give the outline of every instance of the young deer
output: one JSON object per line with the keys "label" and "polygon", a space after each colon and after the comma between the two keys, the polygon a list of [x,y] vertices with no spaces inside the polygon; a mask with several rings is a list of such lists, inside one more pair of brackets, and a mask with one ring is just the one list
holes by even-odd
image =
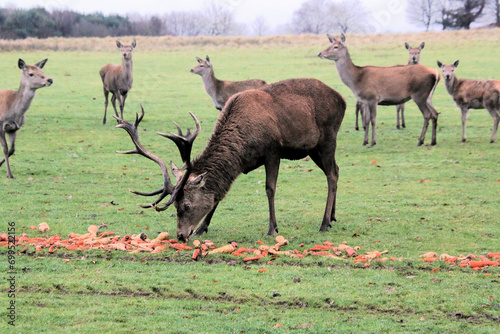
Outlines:
{"label": "young deer", "polygon": [[[46,76],[41,70],[44,66],[48,59],[43,60],[34,65],[28,65],[20,58],[17,65],[22,71],[20,87],[17,91],[6,89],[0,90],[0,141],[3,151],[4,157],[0,162],[0,167],[5,161],[7,168],[7,178],[14,178],[9,163],[9,157],[15,153],[15,141],[17,131],[22,127],[25,122],[25,115],[30,106],[35,95],[35,91],[40,88],[49,86],[54,82],[51,78]],[[6,133],[9,137],[9,146],[6,140]]]}
{"label": "young deer", "polygon": [[103,83],[103,88],[105,99],[105,108],[103,120],[103,124],[105,124],[108,104],[108,95],[110,91],[112,94],[111,100],[116,116],[118,116],[116,105],[116,101],[118,98],[121,119],[123,116],[123,111],[128,93],[132,86],[133,80],[133,71],[132,52],[136,45],[136,41],[134,40],[131,45],[124,45],[117,41],[116,43],[122,54],[122,65],[112,64],[108,64],[102,67],[99,73]]}
{"label": "young deer", "polygon": [[443,73],[445,86],[448,92],[452,97],[458,107],[460,108],[462,116],[462,142],[466,142],[466,123],[469,112],[469,109],[487,109],[493,119],[493,126],[492,135],[490,141],[492,144],[495,140],[500,120],[500,81],[496,80],[484,80],[458,79],[454,72],[459,63],[458,59],[453,65],[445,65],[438,61],[437,64],[441,69]]}
{"label": "young deer", "polygon": [[190,72],[201,76],[206,91],[212,99],[215,106],[219,111],[223,108],[228,99],[235,94],[250,89],[260,88],[268,84],[266,81],[258,79],[254,79],[243,81],[223,81],[216,78],[214,74],[213,68],[208,55],[207,55],[205,61],[197,57],[198,65],[190,70]]}
{"label": "young deer", "polygon": [[332,45],[318,54],[320,58],[334,60],[338,72],[342,82],[350,88],[358,100],[368,107],[364,115],[365,135],[363,145],[368,144],[369,122],[372,126],[372,137],[371,146],[376,145],[376,132],[375,128],[376,122],[377,105],[399,105],[413,99],[423,114],[424,122],[421,134],[418,142],[419,146],[423,144],[430,119],[433,124],[431,145],[436,145],[436,135],[438,114],[432,104],[432,96],[440,78],[439,71],[422,65],[405,65],[386,67],[366,66],[362,67],[354,65],[349,54],[345,41],[345,37],[342,33],[340,42],[331,36],[327,35]]}
{"label": "young deer", "polygon": [[[425,45],[425,42],[422,42],[419,47],[412,47],[405,41],[405,46],[409,53],[408,65],[419,64],[420,60],[420,54]],[[397,129],[400,129],[402,127],[405,128],[404,109],[404,104],[396,105],[397,119]],[[355,129],[359,131],[358,122],[358,116],[360,112],[363,119],[364,113],[361,102],[357,101],[356,106],[356,120]],[[400,114],[401,116],[401,126],[400,125]],[[363,125],[364,129],[366,127]]]}

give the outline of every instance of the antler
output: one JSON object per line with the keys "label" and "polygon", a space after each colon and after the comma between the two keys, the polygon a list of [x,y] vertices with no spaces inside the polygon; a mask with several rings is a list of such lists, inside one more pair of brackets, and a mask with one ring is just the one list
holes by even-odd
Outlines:
{"label": "antler", "polygon": [[184,164],[183,168],[189,170],[191,166],[190,158],[192,147],[194,141],[198,135],[201,129],[200,123],[196,117],[192,112],[189,112],[191,116],[194,120],[196,125],[196,129],[195,132],[191,133],[188,127],[186,135],[183,135],[182,131],[178,124],[175,121],[174,123],[178,130],[178,134],[170,133],[171,134],[160,133],[158,132],[157,134],[170,139],[176,144],[179,150]]}
{"label": "antler", "polygon": [[163,188],[153,192],[147,193],[132,191],[132,193],[144,196],[153,196],[159,194],[161,194],[154,202],[148,205],[140,205],[141,207],[146,208],[154,207],[169,194],[172,194],[175,188],[171,182],[167,167],[163,160],[143,147],[139,140],[137,128],[144,116],[145,112],[143,106],[141,105],[142,113],[140,117],[136,112],[136,117],[135,124],[132,124],[114,115],[113,116],[119,123],[116,127],[125,129],[133,141],[136,148],[128,151],[116,151],[117,153],[126,154],[139,154],[157,163],[160,167],[162,171],[164,179],[164,184]]}
{"label": "antler", "polygon": [[[136,120],[134,125],[114,115],[113,116],[119,123],[116,127],[122,128],[126,130],[130,136],[136,148],[128,151],[117,151],[117,153],[128,154],[139,154],[147,158],[156,162],[161,168],[164,178],[164,187],[156,191],[150,193],[146,193],[131,191],[135,194],[146,196],[151,196],[161,194],[154,202],[148,205],[140,206],[144,208],[154,207],[158,211],[166,210],[174,201],[179,191],[184,185],[190,172],[191,166],[190,157],[193,143],[201,129],[200,123],[194,114],[190,112],[190,114],[194,120],[196,125],[196,129],[192,134],[188,127],[186,135],[183,135],[182,131],[178,124],[174,122],[178,130],[178,134],[170,133],[171,134],[157,133],[162,136],[171,139],[177,146],[180,152],[184,164],[183,168],[187,170],[183,177],[177,182],[176,186],[172,186],[166,164],[157,156],[145,149],[139,141],[137,127],[142,120],[145,114],[143,106],[141,105],[142,113],[140,117],[136,113]],[[171,196],[169,200],[162,208],[157,206],[169,193]]]}

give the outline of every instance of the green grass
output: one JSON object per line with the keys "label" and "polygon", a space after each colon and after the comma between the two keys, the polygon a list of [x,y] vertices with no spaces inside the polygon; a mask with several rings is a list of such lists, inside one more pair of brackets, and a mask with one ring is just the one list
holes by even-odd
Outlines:
{"label": "green grass", "polygon": [[[282,38],[262,45],[231,40],[223,44],[179,41],[179,45],[141,50],[148,40],[140,38],[134,54],[134,85],[127,101],[125,115],[130,121],[143,103],[146,113],[140,134],[143,145],[163,158],[180,163],[176,145],[154,133],[175,131],[174,120],[183,128],[195,126],[187,111],[193,111],[202,122],[202,132],[193,147],[194,154],[202,151],[218,115],[198,76],[188,72],[196,63],[195,57],[210,56],[217,77],[227,80],[259,78],[272,82],[293,77],[314,77],[337,89],[347,100],[348,108],[338,139],[337,161],[340,168],[336,222],[328,233],[318,233],[326,198],[326,179],[312,160],[282,161],[276,199],[279,232],[290,240],[290,249],[328,241],[361,246],[361,252],[387,249],[390,256],[405,258],[400,262],[373,263],[368,269],[361,265],[313,257],[301,259],[280,258],[247,264],[231,255],[211,256],[193,263],[188,252],[153,254],[89,251],[28,252],[16,255],[16,328],[11,328],[2,316],[0,330],[19,333],[92,332],[127,333],[146,331],[157,333],[222,333],[339,332],[496,333],[500,319],[499,268],[489,268],[479,272],[435,262],[428,264],[416,260],[420,254],[430,251],[453,254],[498,252],[500,231],[500,142],[489,144],[493,120],[485,110],[470,111],[467,143],[461,143],[460,112],[440,82],[433,100],[439,115],[437,146],[430,146],[430,131],[423,147],[416,147],[423,120],[420,112],[412,102],[406,104],[406,130],[396,130],[395,107],[380,107],[378,114],[378,139],[375,148],[362,147],[363,133],[354,130],[354,97],[341,82],[332,63],[315,56],[328,45],[327,37],[301,36]],[[0,232],[7,232],[8,222],[15,222],[16,234],[39,235],[28,227],[47,221],[53,234],[84,233],[89,225],[103,223],[120,235],[144,232],[150,236],[161,230],[175,235],[175,209],[159,213],[136,206],[150,200],[127,193],[128,189],[147,191],[159,188],[162,181],[158,166],[140,156],[118,155],[115,151],[134,147],[124,130],[116,129],[112,118],[103,126],[103,93],[98,71],[106,63],[120,61],[112,39],[108,51],[12,51],[0,53],[2,88],[17,89],[19,82],[18,57],[31,64],[48,57],[44,72],[55,80],[53,86],[39,90],[16,141],[16,154],[10,159],[15,180],[6,179],[4,165],[0,170]],[[427,41],[421,56],[423,64],[436,68],[436,59],[448,64],[460,58],[457,77],[500,78],[500,67],[495,66],[500,47],[493,37],[500,32],[494,29],[487,34],[474,32],[371,36],[347,36],[351,54],[356,64],[387,65],[406,62],[405,42],[412,44]],[[233,239],[243,246],[254,246],[259,239],[270,245],[274,239],[266,235],[268,215],[264,168],[239,177],[217,211],[206,236],[220,246]],[[6,285],[1,285],[0,304],[4,316],[9,302]],[[1,249],[4,276],[8,268],[6,248]]]}

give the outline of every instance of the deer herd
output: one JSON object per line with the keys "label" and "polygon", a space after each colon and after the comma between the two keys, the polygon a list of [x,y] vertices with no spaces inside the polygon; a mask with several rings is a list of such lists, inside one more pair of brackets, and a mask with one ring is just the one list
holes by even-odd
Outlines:
{"label": "deer herd", "polygon": [[[175,179],[173,184],[166,163],[140,143],[138,127],[144,116],[144,108],[132,124],[123,117],[125,102],[133,82],[132,52],[137,45],[135,39],[130,45],[116,44],[121,53],[121,65],[107,64],[100,69],[105,101],[103,125],[106,121],[109,92],[117,125],[128,133],[135,147],[131,150],[118,153],[139,154],[157,163],[162,171],[164,182],[159,190],[151,192],[133,192],[138,195],[158,197],[151,203],[143,206],[163,211],[173,204],[177,211],[177,238],[186,241],[191,235],[206,232],[216,209],[238,176],[264,165],[266,178],[265,186],[269,209],[269,236],[278,232],[274,201],[280,159],[302,159],[308,155],[326,176],[328,188],[324,214],[319,231],[327,231],[335,217],[335,209],[339,168],[335,160],[336,141],[346,108],[346,102],[338,92],[316,79],[289,79],[270,84],[263,80],[225,81],[215,78],[212,63],[207,55],[205,60],[195,57],[198,63],[190,72],[201,76],[205,90],[220,113],[211,136],[204,150],[196,158],[191,159],[192,145],[201,129],[199,120],[191,113],[197,130],[184,133],[176,123],[177,133],[157,133],[173,141],[178,148],[183,162],[182,168],[172,164],[170,168]],[[422,114],[424,121],[418,145],[423,145],[429,123],[433,123],[431,145],[437,145],[436,137],[438,114],[432,103],[433,94],[441,78],[439,70],[419,64],[424,42],[415,48],[405,43],[409,56],[408,64],[386,67],[354,65],[349,53],[345,37],[342,33],[339,39],[327,34],[331,45],[317,55],[321,58],[334,61],[340,79],[352,92],[356,99],[356,130],[358,130],[358,114],[360,114],[364,133],[363,146],[368,144],[371,124],[371,148],[376,144],[376,118],[378,105],[396,105],[397,128],[406,127],[404,116],[404,104],[412,99]],[[9,158],[14,153],[16,134],[25,122],[25,116],[38,88],[52,86],[53,80],[41,71],[48,59],[31,66],[19,59],[18,66],[21,71],[21,82],[18,91],[0,89],[0,139],[3,155],[0,165],[6,164],[7,178],[13,178]],[[486,80],[458,79],[454,72],[458,65],[458,60],[451,65],[437,64],[444,78],[444,86],[462,112],[462,141],[466,142],[466,121],[470,109],[487,109],[493,119],[493,128],[490,143],[495,141],[500,118],[500,80]],[[165,204],[159,205],[167,196],[171,196]],[[119,114],[116,106],[118,99]]]}

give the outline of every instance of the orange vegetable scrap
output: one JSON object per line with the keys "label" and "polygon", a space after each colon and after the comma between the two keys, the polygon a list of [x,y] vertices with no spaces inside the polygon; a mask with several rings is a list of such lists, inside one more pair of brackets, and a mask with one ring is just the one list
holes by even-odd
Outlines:
{"label": "orange vegetable scrap", "polygon": [[45,233],[50,231],[50,228],[48,224],[44,222],[43,222],[39,224],[37,228],[39,232]]}

